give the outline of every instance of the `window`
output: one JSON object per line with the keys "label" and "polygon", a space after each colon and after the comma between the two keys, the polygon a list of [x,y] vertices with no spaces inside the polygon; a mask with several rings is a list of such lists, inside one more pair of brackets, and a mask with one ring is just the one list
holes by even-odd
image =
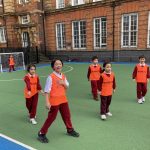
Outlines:
{"label": "window", "polygon": [[93,0],[93,2],[101,1],[103,0]]}
{"label": "window", "polygon": [[24,4],[29,2],[29,0],[19,0],[19,4]]}
{"label": "window", "polygon": [[5,28],[4,27],[0,27],[0,43],[5,43],[6,42],[5,35]]}
{"label": "window", "polygon": [[73,34],[72,32],[73,36],[73,48],[86,48],[86,22],[84,21],[74,21],[72,24],[72,28]]}
{"label": "window", "polygon": [[65,34],[66,36],[65,29],[65,24],[63,23],[57,23],[56,26],[56,37],[57,49],[60,50],[66,48],[66,39]]}
{"label": "window", "polygon": [[122,24],[121,43],[122,47],[135,47],[137,46],[137,42],[138,28],[138,15],[136,14],[126,14],[122,16]]}
{"label": "window", "polygon": [[24,15],[26,16],[21,16],[21,22],[22,24],[26,24],[30,22],[29,19],[30,21],[29,16],[30,15]]}
{"label": "window", "polygon": [[65,7],[65,3],[64,0],[56,0],[56,7],[57,9],[64,8]]}
{"label": "window", "polygon": [[2,7],[2,0],[0,0],[0,7]]}
{"label": "window", "polygon": [[30,40],[29,33],[27,32],[23,32],[22,35],[22,47],[26,47],[30,46]]}
{"label": "window", "polygon": [[147,40],[148,38],[147,44],[150,49],[150,12],[149,12],[148,25],[148,37]]}
{"label": "window", "polygon": [[94,48],[101,48],[106,47],[107,43],[107,39],[106,41],[107,38],[106,35],[107,37],[107,30],[106,32],[107,25],[106,27],[107,22],[105,17],[101,17],[103,18],[95,18],[94,21]]}
{"label": "window", "polygon": [[84,0],[72,0],[72,6],[81,5],[79,4],[84,4]]}

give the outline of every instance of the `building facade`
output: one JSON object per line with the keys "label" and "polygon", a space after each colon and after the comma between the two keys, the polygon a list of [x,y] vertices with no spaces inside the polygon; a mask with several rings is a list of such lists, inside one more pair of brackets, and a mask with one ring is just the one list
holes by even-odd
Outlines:
{"label": "building facade", "polygon": [[150,0],[4,0],[0,0],[0,47],[8,47],[20,46],[24,47],[37,45],[42,47],[45,51],[97,51],[132,50],[150,50]]}

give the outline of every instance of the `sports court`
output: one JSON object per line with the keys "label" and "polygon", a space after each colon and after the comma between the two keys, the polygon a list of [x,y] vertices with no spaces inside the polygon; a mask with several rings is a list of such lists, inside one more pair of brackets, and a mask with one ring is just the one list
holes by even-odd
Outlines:
{"label": "sports court", "polygon": [[[0,74],[0,88],[1,90],[0,95],[1,99],[0,104],[0,116],[1,120],[0,127],[0,150],[24,150],[28,149],[49,150],[69,150],[119,150],[150,150],[149,138],[150,136],[150,113],[149,109],[150,103],[150,85],[148,85],[148,92],[146,96],[146,102],[143,104],[137,104],[136,99],[135,83],[132,80],[131,76],[135,64],[123,63],[111,65],[115,73],[117,86],[116,92],[113,96],[112,102],[110,109],[114,116],[108,118],[106,121],[101,121],[99,113],[100,102],[92,99],[90,88],[90,84],[87,80],[86,74],[89,63],[65,63],[63,70],[67,77],[70,84],[68,91],[68,98],[74,127],[80,134],[80,138],[74,138],[66,135],[65,127],[59,113],[56,120],[49,129],[47,136],[50,141],[48,144],[43,144],[37,141],[37,133],[41,127],[47,116],[48,111],[45,108],[45,101],[44,97],[40,95],[39,100],[37,114],[38,125],[31,125],[28,120],[27,111],[25,107],[25,102],[23,94],[24,83],[22,80],[26,72],[22,70],[10,73],[6,72]],[[43,65],[37,68],[37,72],[40,77],[42,87],[44,88],[45,82],[48,75],[52,71],[50,66],[48,63],[47,65]]]}

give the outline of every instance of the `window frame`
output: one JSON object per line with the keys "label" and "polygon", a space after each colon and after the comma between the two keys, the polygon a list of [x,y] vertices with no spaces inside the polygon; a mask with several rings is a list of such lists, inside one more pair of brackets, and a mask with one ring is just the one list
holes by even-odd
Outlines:
{"label": "window frame", "polygon": [[6,39],[6,34],[5,27],[0,27],[0,30],[2,30],[3,39],[5,40],[1,41],[0,42],[1,43],[6,43],[7,42]]}
{"label": "window frame", "polygon": [[[56,0],[56,9],[60,9],[65,7],[65,0],[63,0],[63,3],[59,4],[59,1],[61,0]],[[60,6],[61,6],[61,7],[60,8]]]}
{"label": "window frame", "polygon": [[147,48],[150,48],[150,12],[149,10],[148,17],[148,28],[147,41]]}

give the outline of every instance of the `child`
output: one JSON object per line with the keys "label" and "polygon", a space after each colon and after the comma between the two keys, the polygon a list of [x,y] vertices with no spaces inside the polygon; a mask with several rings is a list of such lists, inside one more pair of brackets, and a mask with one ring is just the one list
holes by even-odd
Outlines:
{"label": "child", "polygon": [[100,115],[101,113],[101,118],[102,120],[106,120],[106,115],[108,116],[112,116],[112,115],[109,110],[109,108],[111,101],[113,92],[115,92],[116,87],[115,76],[111,69],[112,67],[110,62],[106,62],[103,64],[104,70],[104,71],[101,75],[99,82],[99,87],[98,87],[100,92],[98,93],[100,93],[101,101],[101,110]]}
{"label": "child", "polygon": [[43,126],[40,130],[38,134],[38,140],[43,143],[48,143],[49,141],[46,136],[46,134],[48,131],[48,129],[51,125],[55,119],[57,115],[58,111],[60,111],[61,115],[66,127],[68,135],[75,137],[79,137],[79,133],[78,133],[74,130],[72,125],[70,112],[68,102],[66,96],[66,89],[68,88],[69,84],[64,74],[61,73],[62,67],[63,67],[63,63],[60,59],[56,59],[51,62],[51,66],[54,71],[49,76],[47,79],[45,87],[46,106],[46,107],[49,111],[48,116]]}
{"label": "child", "polygon": [[146,95],[147,91],[147,82],[149,81],[150,75],[149,71],[149,67],[146,63],[145,65],[145,60],[146,60],[144,55],[140,55],[142,56],[139,56],[139,64],[136,65],[133,72],[132,77],[135,82],[136,79],[137,85],[137,101],[139,104],[143,104],[141,103],[145,102],[145,100],[144,96]]}
{"label": "child", "polygon": [[42,91],[38,75],[36,73],[36,66],[34,64],[30,64],[27,68],[27,72],[28,72],[24,78],[24,80],[26,84],[24,91],[24,93],[26,101],[26,106],[28,110],[30,119],[30,122],[35,125],[36,123],[37,125],[36,119],[35,121],[36,116],[36,113],[38,101],[38,94],[39,90],[44,96],[44,92]]}
{"label": "child", "polygon": [[92,64],[89,66],[87,76],[88,80],[92,81],[91,82],[91,89],[93,97],[93,99],[97,101],[98,99],[98,92],[97,94],[98,88],[98,81],[100,77],[100,74],[102,70],[100,65],[98,63],[98,57],[97,56],[93,56],[92,59]]}
{"label": "child", "polygon": [[13,56],[14,55],[10,55],[8,60],[9,66],[9,72],[11,72],[11,70],[15,71],[14,67],[15,63]]}

